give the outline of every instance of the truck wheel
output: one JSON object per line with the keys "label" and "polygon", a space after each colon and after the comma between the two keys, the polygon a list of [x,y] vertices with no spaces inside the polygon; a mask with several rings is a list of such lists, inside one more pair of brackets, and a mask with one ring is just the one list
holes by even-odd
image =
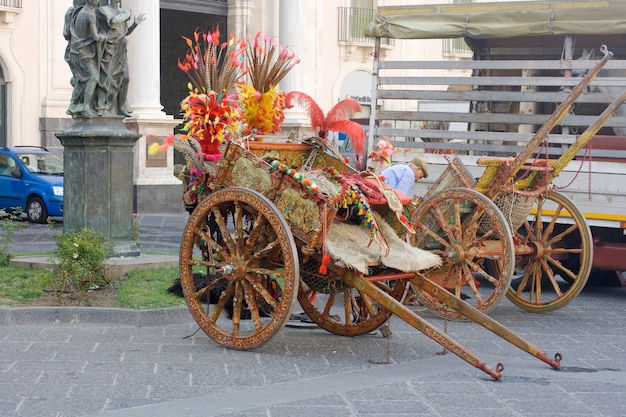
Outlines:
{"label": "truck wheel", "polygon": [[29,222],[42,224],[46,223],[48,216],[47,209],[43,200],[39,197],[35,196],[30,198],[27,202],[26,207],[26,212]]}

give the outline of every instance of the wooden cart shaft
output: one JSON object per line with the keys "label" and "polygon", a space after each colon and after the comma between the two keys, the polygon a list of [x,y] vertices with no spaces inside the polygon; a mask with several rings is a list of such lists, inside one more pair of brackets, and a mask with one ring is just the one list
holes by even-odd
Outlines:
{"label": "wooden cart shaft", "polygon": [[596,134],[616,112],[623,103],[626,102],[626,89],[620,95],[613,100],[610,104],[594,121],[578,138],[572,145],[552,166],[551,176],[554,178],[563,170],[582,148],[584,148]]}
{"label": "wooden cart shaft", "polygon": [[[604,54],[603,58],[597,62],[595,66],[585,75],[581,81],[560,104],[555,110],[550,117],[537,131],[525,147],[517,155],[510,164],[503,164],[497,170],[491,186],[485,193],[489,198],[493,198],[503,190],[508,182],[516,175],[533,153],[543,143],[550,132],[569,111],[572,107],[577,99],[588,87],[591,82],[598,74],[608,61],[612,58],[613,54],[603,45],[601,50]],[[577,151],[572,154],[568,153],[566,158],[563,154],[561,165],[565,166],[575,155]],[[579,138],[578,142],[586,141],[574,146],[580,150],[592,138],[592,133],[586,140]],[[598,121],[596,132],[605,124],[608,118],[599,118],[595,120]]]}
{"label": "wooden cart shaft", "polygon": [[[394,299],[373,284],[371,280],[366,277],[362,277],[357,274],[346,274],[346,282],[369,296],[401,319],[468,363],[477,368],[482,370],[496,380],[500,380],[502,376],[503,365],[499,364],[493,369],[449,336],[436,328],[409,309],[399,301]],[[560,369],[561,354],[556,354],[554,360],[549,358],[539,349],[535,346],[504,326],[460,299],[442,287],[423,276],[410,273],[391,275],[384,275],[388,279],[409,279],[416,289],[426,292],[438,298],[441,302],[458,311],[471,320],[535,357],[548,364],[554,369]]]}

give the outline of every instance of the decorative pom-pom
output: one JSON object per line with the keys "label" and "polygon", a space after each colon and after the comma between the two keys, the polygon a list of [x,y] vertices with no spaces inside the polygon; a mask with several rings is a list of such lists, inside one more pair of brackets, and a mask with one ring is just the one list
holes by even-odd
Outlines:
{"label": "decorative pom-pom", "polygon": [[328,271],[327,267],[330,265],[331,261],[330,257],[326,252],[322,257],[321,264],[319,269],[319,273],[323,275],[326,275]]}
{"label": "decorative pom-pom", "polygon": [[153,143],[149,146],[148,150],[148,154],[150,155],[154,155],[158,152],[159,144],[157,143]]}

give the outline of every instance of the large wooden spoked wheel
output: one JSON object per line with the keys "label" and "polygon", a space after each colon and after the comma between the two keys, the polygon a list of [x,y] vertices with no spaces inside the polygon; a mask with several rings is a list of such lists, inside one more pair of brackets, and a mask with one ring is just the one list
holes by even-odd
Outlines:
{"label": "large wooden spoked wheel", "polygon": [[[494,203],[482,194],[474,190],[465,188],[450,188],[437,193],[419,205],[414,226],[416,233],[411,240],[412,244],[422,249],[429,250],[441,256],[443,261],[443,267],[423,272],[427,277],[479,310],[486,313],[493,309],[505,294],[508,289],[514,266],[514,248],[512,234],[505,217]],[[441,316],[450,319],[465,319],[463,315],[443,304],[436,297],[420,291],[415,291],[417,300]]]}
{"label": "large wooden spoked wheel", "polygon": [[[182,288],[191,313],[198,324],[208,336],[218,343],[230,348],[244,350],[260,346],[281,330],[289,319],[294,305],[299,283],[299,265],[297,251],[293,236],[287,222],[272,202],[257,192],[243,188],[224,188],[213,193],[198,205],[191,215],[184,230],[180,254],[180,268]],[[198,289],[194,281],[194,273],[200,272],[213,277],[204,288]],[[215,304],[208,302],[212,293]]]}
{"label": "large wooden spoked wheel", "polygon": [[546,195],[538,198],[528,220],[524,222],[517,232],[516,238],[529,250],[530,254],[518,255],[516,261],[520,272],[507,292],[507,296],[513,303],[526,310],[534,312],[544,312],[561,308],[578,295],[585,285],[591,270],[593,246],[591,231],[583,215],[567,197],[555,191],[551,191]]}
{"label": "large wooden spoked wheel", "polygon": [[[341,271],[329,271],[328,277],[314,276],[318,274],[315,266],[319,267],[319,262],[309,262],[302,267],[302,281],[299,289],[298,300],[302,308],[309,318],[322,328],[334,334],[345,336],[355,336],[364,334],[374,331],[387,321],[392,314],[389,310],[375,302],[368,296],[357,289],[347,285],[339,275],[359,273],[345,269]],[[402,300],[407,283],[405,279],[395,281],[382,281],[374,284],[397,300]],[[319,292],[311,287],[319,287],[319,278],[324,278],[328,283],[323,292]],[[310,263],[314,265],[308,271],[306,266]]]}

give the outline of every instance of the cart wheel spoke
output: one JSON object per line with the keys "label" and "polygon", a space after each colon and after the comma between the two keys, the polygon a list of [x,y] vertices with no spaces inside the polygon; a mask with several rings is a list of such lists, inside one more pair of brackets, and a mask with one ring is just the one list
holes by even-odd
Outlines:
{"label": "cart wheel spoke", "polygon": [[523,297],[522,293],[524,288],[527,288],[530,279],[533,272],[531,267],[527,267],[524,271],[520,282],[515,290],[516,292],[516,297],[520,298]]}
{"label": "cart wheel spoke", "polygon": [[233,255],[236,253],[235,246],[234,242],[226,224],[226,221],[223,216],[222,212],[219,207],[211,207],[213,218],[219,229],[219,235],[222,241],[227,248],[231,255]]}
{"label": "cart wheel spoke", "polygon": [[569,279],[573,280],[577,279],[576,272],[569,268],[565,267],[562,263],[557,260],[550,257],[545,257],[542,264],[544,271],[549,272],[553,277],[557,273],[564,273]]}
{"label": "cart wheel spoke", "polygon": [[[213,312],[210,316],[210,320],[213,324],[217,321],[220,315],[224,311],[227,301],[233,297],[234,291],[234,284],[229,284],[226,289],[226,290],[221,293],[217,304]],[[210,303],[208,303],[206,308],[207,314],[210,312]]]}
{"label": "cart wheel spoke", "polygon": [[[541,270],[546,278],[549,284],[549,288],[553,289],[556,293],[558,297],[562,296],[561,290],[559,284],[557,283],[553,269],[549,266],[547,261],[545,258],[540,261]],[[540,294],[543,292],[539,281],[536,281],[535,284],[537,293]],[[541,297],[537,297],[538,301]]]}
{"label": "cart wheel spoke", "polygon": [[499,278],[496,277],[492,275],[491,274],[488,269],[483,268],[482,266],[473,262],[470,263],[470,264],[475,274],[476,274],[488,282],[493,285],[498,285]]}
{"label": "cart wheel spoke", "polygon": [[327,319],[330,315],[331,308],[333,307],[335,303],[335,299],[337,294],[333,293],[329,294],[328,298],[324,306],[322,315]]}
{"label": "cart wheel spoke", "polygon": [[[477,266],[471,262],[464,266],[464,277],[472,293],[477,305],[480,306],[484,304],[483,298],[479,290],[479,285],[474,277],[474,273],[479,273],[478,270],[482,268],[477,268],[470,271],[470,263],[473,266]],[[482,274],[482,278],[486,279],[486,277]]]}
{"label": "cart wheel spoke", "polygon": [[195,298],[199,300],[209,296],[211,291],[215,289],[220,287],[226,280],[224,278],[220,278],[213,281],[204,287],[195,292]]}
{"label": "cart wheel spoke", "polygon": [[[280,300],[280,288],[277,280],[268,277],[268,279],[263,282],[263,280],[249,279],[244,281],[250,288],[257,297],[253,300],[262,301],[258,297],[262,297],[262,300],[270,307],[275,308],[278,304]],[[248,305],[253,304],[257,307],[257,302],[253,302],[252,299]]]}
{"label": "cart wheel spoke", "polygon": [[[581,233],[579,228],[576,224],[571,226],[562,232],[550,238],[546,243],[546,245],[552,246],[557,244],[568,237],[568,236]],[[558,250],[558,247],[554,247],[557,248]]]}
{"label": "cart wheel spoke", "polygon": [[[522,276],[513,280],[507,296],[515,304],[529,311],[538,312],[550,311],[563,307],[579,294],[586,282],[591,269],[592,251],[592,240],[590,230],[583,215],[568,198],[557,192],[551,190],[547,195],[539,197],[536,203],[533,218],[528,220],[517,232],[517,236],[526,248],[523,255],[518,256],[519,267],[525,269]],[[566,216],[570,224],[559,223],[559,216]]]}
{"label": "cart wheel spoke", "polygon": [[[259,306],[256,300],[256,296],[255,291],[252,286],[249,282],[245,280],[241,282],[243,287],[245,303],[249,308],[251,314],[251,318],[257,330],[261,330],[263,325],[261,320],[261,316],[259,310]],[[266,290],[257,288],[257,291],[262,294],[263,293],[267,294],[269,299],[269,295]],[[275,306],[277,304],[271,299],[273,305]]]}
{"label": "cart wheel spoke", "polygon": [[[223,257],[228,256],[228,252],[226,248],[225,248],[220,245],[214,240],[203,230],[198,230],[197,235],[199,239],[200,239],[213,250],[222,255]],[[207,261],[205,260],[201,261],[196,261],[200,264]],[[197,246],[200,246],[199,242]]]}
{"label": "cart wheel spoke", "polygon": [[[272,202],[258,192],[242,188],[226,188],[214,192],[199,204],[191,215],[184,231],[180,257],[181,282],[189,309],[197,323],[210,338],[226,347],[243,350],[258,347],[280,331],[289,319],[299,287],[299,263],[296,245],[288,224],[281,213]],[[203,289],[197,289],[194,280],[194,272],[204,272],[207,276],[216,274],[220,277]],[[214,293],[224,286],[216,301]],[[197,263],[194,259],[200,255],[203,259]]]}

